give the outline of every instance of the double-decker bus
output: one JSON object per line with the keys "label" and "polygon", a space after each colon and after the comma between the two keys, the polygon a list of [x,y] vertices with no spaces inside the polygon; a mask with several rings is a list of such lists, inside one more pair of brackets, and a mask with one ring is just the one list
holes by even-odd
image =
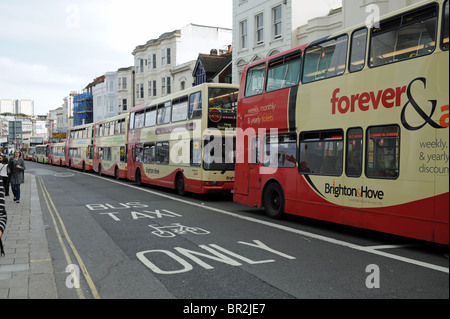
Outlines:
{"label": "double-decker bus", "polygon": [[237,99],[239,86],[228,84],[219,84],[210,83],[200,85],[134,108],[130,112],[130,120],[128,136],[128,179],[136,182],[161,186],[174,189],[181,195],[190,192],[200,194],[218,192],[231,192],[234,187],[234,155]]}
{"label": "double-decker bus", "polygon": [[48,164],[49,160],[49,153],[50,149],[49,148],[49,144],[44,144],[42,145],[37,145],[34,157],[34,161],[39,163]]}
{"label": "double-decker bus", "polygon": [[49,158],[48,160],[50,165],[66,166],[65,161],[65,153],[66,143],[64,142],[60,142],[58,143],[51,143],[49,146]]}
{"label": "double-decker bus", "polygon": [[127,178],[127,146],[128,126],[129,112],[118,116],[112,117],[94,124],[94,145],[93,170],[101,175],[104,174],[113,176],[117,179],[123,178]]}
{"label": "double-decker bus", "polygon": [[38,145],[43,145],[44,143],[44,138],[39,136],[32,136],[28,138],[24,138],[22,151],[23,153],[23,158],[26,160],[33,160],[36,148],[34,148]]}
{"label": "double-decker bus", "polygon": [[243,71],[239,93],[236,156],[236,175],[234,201],[248,205],[264,208],[268,216],[278,218],[287,213],[448,245],[449,239],[449,1],[423,1],[386,16],[374,25],[360,25],[331,36],[248,65]]}
{"label": "double-decker bus", "polygon": [[93,171],[93,129],[94,125],[92,123],[73,127],[68,129],[67,135],[66,148],[66,167],[78,169],[85,171]]}

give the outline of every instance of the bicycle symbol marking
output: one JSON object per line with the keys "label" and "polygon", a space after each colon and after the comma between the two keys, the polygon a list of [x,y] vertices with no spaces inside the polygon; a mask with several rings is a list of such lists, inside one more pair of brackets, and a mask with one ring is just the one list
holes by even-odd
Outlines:
{"label": "bicycle symbol marking", "polygon": [[173,223],[169,226],[148,225],[155,230],[150,233],[163,238],[171,238],[176,236],[177,235],[184,235],[188,233],[191,233],[197,235],[206,235],[210,234],[210,232],[201,228],[197,227],[184,226],[179,223]]}

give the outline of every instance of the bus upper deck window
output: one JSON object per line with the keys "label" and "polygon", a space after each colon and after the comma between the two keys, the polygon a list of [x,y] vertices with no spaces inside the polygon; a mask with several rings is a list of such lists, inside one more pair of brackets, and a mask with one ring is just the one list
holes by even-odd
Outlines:
{"label": "bus upper deck window", "polygon": [[356,72],[362,70],[364,66],[366,54],[367,32],[367,28],[363,28],[365,29],[358,30],[353,33],[352,38],[350,57],[350,63],[349,68],[350,72]]}
{"label": "bus upper deck window", "polygon": [[296,52],[292,54],[278,58],[270,62],[268,71],[266,92],[268,92],[276,90],[294,86],[298,84],[299,78],[300,68],[300,64],[301,52]]}
{"label": "bus upper deck window", "polygon": [[256,66],[249,69],[248,68],[245,89],[245,96],[247,97],[257,95],[262,93],[263,92],[265,77],[265,72],[266,68],[265,64],[261,64],[261,65]]}
{"label": "bus upper deck window", "polygon": [[312,45],[306,49],[304,57],[303,79],[303,83],[307,83],[344,74],[346,65],[347,53],[347,47],[348,39],[347,34],[327,41]]}
{"label": "bus upper deck window", "polygon": [[436,46],[437,18],[437,13],[438,7],[433,4],[412,12],[386,20],[381,22],[379,27],[372,29],[370,58],[369,65],[373,67],[429,54],[433,52]]}
{"label": "bus upper deck window", "polygon": [[202,114],[202,96],[201,92],[198,92],[191,94],[189,100],[189,119],[201,118]]}

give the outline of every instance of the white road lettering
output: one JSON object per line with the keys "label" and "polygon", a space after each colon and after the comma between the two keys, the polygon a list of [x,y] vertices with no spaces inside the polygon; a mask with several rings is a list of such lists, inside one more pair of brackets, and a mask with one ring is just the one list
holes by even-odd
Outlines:
{"label": "white road lettering", "polygon": [[[188,261],[173,252],[166,250],[149,250],[147,251],[138,252],[136,255],[139,260],[152,271],[158,274],[169,275],[183,273],[193,270],[195,268]],[[249,264],[258,264],[272,262],[276,262],[273,260],[255,261],[214,244],[208,245],[199,245],[200,248],[210,253],[209,254],[180,247],[176,247],[173,249],[183,256],[205,269],[210,270],[215,268],[198,257],[207,258],[207,259],[233,266],[240,266],[243,264],[218,251],[220,251]],[[162,259],[154,256],[159,253],[164,253],[182,266],[183,267],[177,270],[169,269],[163,269],[154,263],[157,261]],[[261,248],[267,251],[291,260],[296,258],[270,248],[266,245],[259,241],[255,240],[256,245],[243,242],[239,242],[239,243],[258,248]],[[163,266],[167,266],[167,262],[165,262]]]}

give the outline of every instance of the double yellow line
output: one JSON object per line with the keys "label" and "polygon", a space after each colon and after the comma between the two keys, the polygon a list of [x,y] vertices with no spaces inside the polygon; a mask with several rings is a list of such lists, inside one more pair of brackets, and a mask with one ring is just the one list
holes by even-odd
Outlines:
{"label": "double yellow line", "polygon": [[[40,186],[41,186],[48,209],[52,218],[56,233],[65,256],[68,265],[72,265],[73,263],[65,243],[61,234],[60,227],[63,234],[77,261],[79,266],[90,289],[94,299],[100,299],[100,297],[92,279],[89,274],[85,265],[82,260],[69,235],[59,213],[58,212],[48,192],[42,179],[40,176],[36,176]],[[86,298],[81,288],[75,288],[80,299],[86,299]],[[73,278],[79,282],[80,282],[80,278],[76,278],[76,273],[72,273]],[[60,225],[58,227],[58,220]]]}

